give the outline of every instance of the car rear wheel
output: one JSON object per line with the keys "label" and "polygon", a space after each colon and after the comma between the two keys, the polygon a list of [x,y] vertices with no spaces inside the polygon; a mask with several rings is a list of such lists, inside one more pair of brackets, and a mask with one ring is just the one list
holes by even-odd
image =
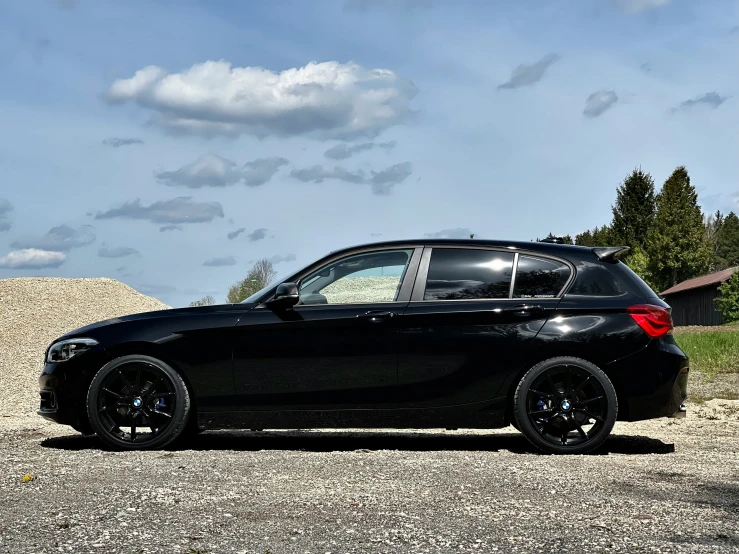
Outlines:
{"label": "car rear wheel", "polygon": [[612,430],[617,417],[618,407],[616,392],[611,382],[604,372],[588,361],[572,357],[556,357],[537,364],[524,375],[519,383],[514,396],[514,414],[516,426],[534,446],[547,453],[562,454],[580,454],[593,450],[605,441]]}
{"label": "car rear wheel", "polygon": [[144,450],[161,448],[178,438],[186,428],[190,414],[190,397],[186,386],[180,375],[164,362],[148,356],[130,355],[115,359],[100,369],[93,379],[87,394],[87,408],[90,424],[100,439],[114,448],[124,450]]}

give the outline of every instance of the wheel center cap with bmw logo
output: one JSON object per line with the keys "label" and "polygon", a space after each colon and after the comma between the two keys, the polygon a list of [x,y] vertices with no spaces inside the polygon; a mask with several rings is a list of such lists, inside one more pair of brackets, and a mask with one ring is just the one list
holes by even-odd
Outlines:
{"label": "wheel center cap with bmw logo", "polygon": [[571,404],[569,400],[563,400],[561,403],[561,408],[565,411],[569,411],[571,408]]}
{"label": "wheel center cap with bmw logo", "polygon": [[141,407],[143,403],[141,398],[139,397],[135,397],[132,401],[132,403],[133,407],[138,408],[140,408]]}

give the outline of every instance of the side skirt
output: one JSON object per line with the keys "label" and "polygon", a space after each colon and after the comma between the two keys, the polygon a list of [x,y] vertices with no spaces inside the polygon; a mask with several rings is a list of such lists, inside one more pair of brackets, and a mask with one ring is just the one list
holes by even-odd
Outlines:
{"label": "side skirt", "polygon": [[365,428],[421,429],[436,428],[459,428],[492,429],[506,427],[504,419],[505,399],[499,398],[492,401],[461,406],[438,408],[380,410],[381,409],[327,410],[291,410],[269,411],[209,412],[198,414],[198,428],[203,429],[292,429]]}

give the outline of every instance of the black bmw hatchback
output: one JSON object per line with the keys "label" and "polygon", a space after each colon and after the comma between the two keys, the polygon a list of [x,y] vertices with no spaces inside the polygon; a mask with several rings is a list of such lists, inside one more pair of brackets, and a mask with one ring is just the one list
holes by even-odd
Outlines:
{"label": "black bmw hatchback", "polygon": [[617,420],[631,421],[684,414],[689,359],[674,342],[669,306],[617,257],[624,247],[590,248],[548,243],[471,240],[381,242],[334,252],[241,303],[177,309],[132,315],[97,323],[66,334],[50,345],[40,380],[41,415],[85,433],[95,433],[110,446],[121,449],[157,449],[200,430],[235,428],[500,428],[512,424],[538,448],[549,453],[585,453],[605,441]]}

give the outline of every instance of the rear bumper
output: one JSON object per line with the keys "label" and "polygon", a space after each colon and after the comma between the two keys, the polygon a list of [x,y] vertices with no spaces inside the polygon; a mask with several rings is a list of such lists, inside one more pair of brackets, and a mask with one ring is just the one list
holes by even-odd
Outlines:
{"label": "rear bumper", "polygon": [[619,393],[619,420],[635,421],[665,417],[686,417],[684,402],[687,397],[687,386],[689,375],[689,358],[677,345],[672,335],[662,338],[653,340],[646,348],[606,366],[607,373],[612,376]]}

